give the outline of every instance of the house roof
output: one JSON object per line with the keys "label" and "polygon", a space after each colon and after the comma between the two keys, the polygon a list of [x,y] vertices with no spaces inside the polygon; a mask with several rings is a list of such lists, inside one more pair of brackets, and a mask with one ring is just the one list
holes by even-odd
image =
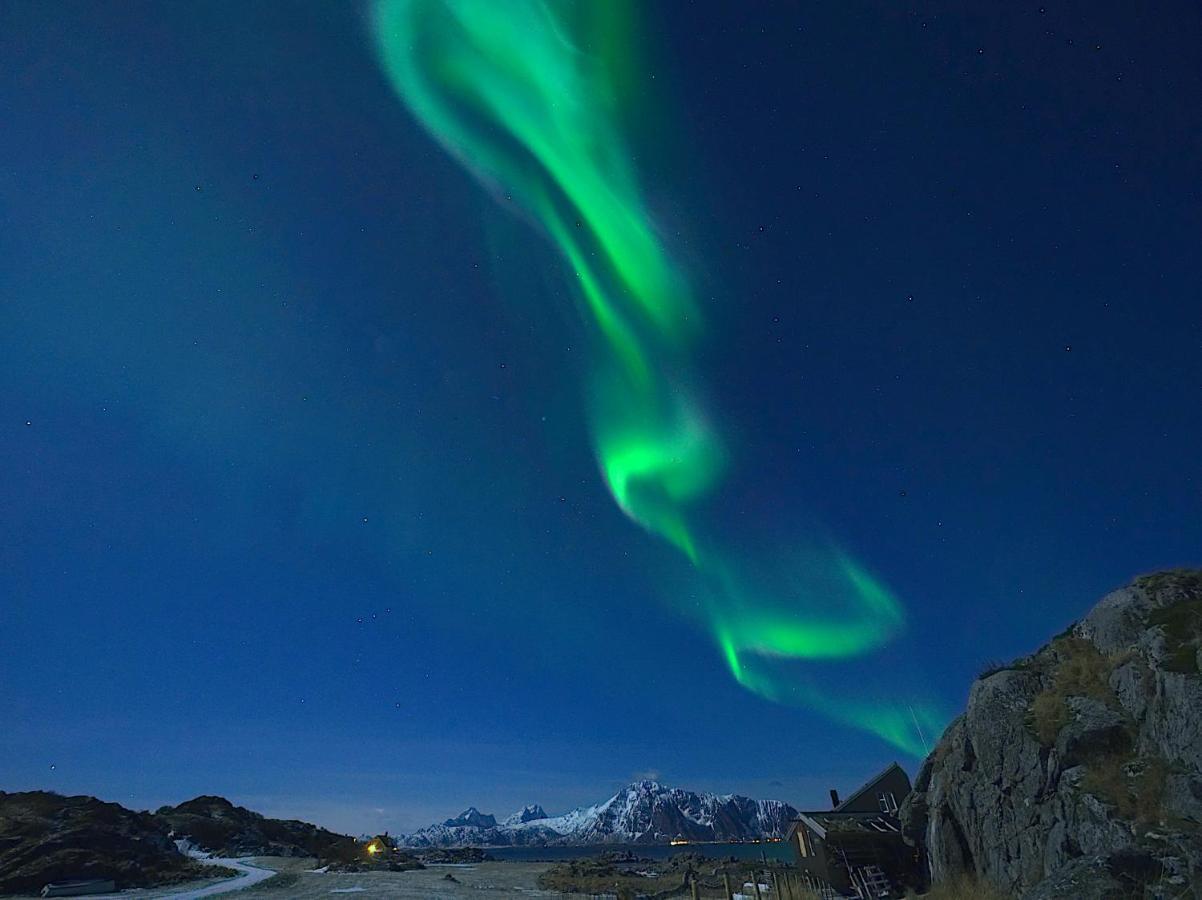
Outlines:
{"label": "house roof", "polygon": [[899,824],[895,817],[880,813],[868,813],[840,812],[834,810],[818,812],[801,812],[794,824],[803,824],[824,841],[830,833],[856,833],[870,835],[893,835],[900,834]]}
{"label": "house roof", "polygon": [[896,769],[904,775],[907,774],[901,768],[898,763],[894,761],[884,769],[866,782],[858,789],[846,798],[835,807],[834,812],[843,811],[850,804],[862,796],[875,786],[879,781]]}

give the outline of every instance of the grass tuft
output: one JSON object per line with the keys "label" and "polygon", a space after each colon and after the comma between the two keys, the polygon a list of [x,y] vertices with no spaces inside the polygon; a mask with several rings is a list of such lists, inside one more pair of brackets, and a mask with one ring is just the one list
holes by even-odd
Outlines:
{"label": "grass tuft", "polygon": [[1117,702],[1108,680],[1113,664],[1090,642],[1082,638],[1072,636],[1056,639],[1051,645],[1059,660],[1053,671],[1050,684],[1034,697],[1029,714],[1029,725],[1043,747],[1051,747],[1060,731],[1068,722],[1070,714],[1066,699],[1071,696],[1091,697],[1112,706]]}
{"label": "grass tuft", "polygon": [[1164,760],[1156,758],[1135,758],[1128,754],[1108,756],[1091,760],[1081,784],[1082,789],[1114,807],[1119,817],[1145,827],[1157,824],[1163,816],[1163,804],[1166,781],[1170,767]]}
{"label": "grass tuft", "polygon": [[982,664],[982,666],[977,676],[978,681],[984,679],[1012,667],[1011,665],[1001,660],[995,659],[991,659]]}
{"label": "grass tuft", "polygon": [[1161,627],[1164,633],[1167,653],[1164,668],[1182,674],[1200,674],[1198,654],[1202,644],[1202,570],[1188,569],[1176,569],[1144,576],[1135,583],[1159,600],[1170,602],[1149,614],[1147,625]]}

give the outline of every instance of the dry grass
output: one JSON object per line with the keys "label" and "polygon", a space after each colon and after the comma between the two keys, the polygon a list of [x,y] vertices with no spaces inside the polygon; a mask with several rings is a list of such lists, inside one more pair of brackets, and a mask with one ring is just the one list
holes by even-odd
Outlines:
{"label": "dry grass", "polygon": [[1202,598],[1180,600],[1172,605],[1153,612],[1148,619],[1149,625],[1162,627],[1165,635],[1166,656],[1163,668],[1182,674],[1199,674],[1198,652],[1202,645]]}
{"label": "dry grass", "polygon": [[1147,621],[1148,626],[1160,626],[1164,632],[1167,655],[1163,666],[1170,671],[1186,674],[1200,673],[1198,654],[1202,646],[1202,570],[1178,569],[1148,575],[1137,580],[1138,585],[1163,602],[1168,601],[1166,605],[1150,614]]}
{"label": "dry grass", "polygon": [[1068,721],[1070,713],[1065,700],[1071,696],[1091,697],[1112,706],[1116,704],[1116,698],[1107,681],[1113,665],[1090,641],[1076,637],[1066,637],[1055,640],[1052,645],[1059,659],[1051,678],[1051,684],[1038,694],[1033,701],[1030,710],[1030,727],[1044,747],[1052,747],[1059,732]]}
{"label": "dry grass", "polygon": [[906,894],[908,898],[921,896],[924,900],[1013,900],[1012,896],[1004,892],[989,882],[966,874],[961,875],[933,886],[928,893],[921,895]]}
{"label": "dry grass", "polygon": [[1166,781],[1170,766],[1163,760],[1152,758],[1137,760],[1128,755],[1114,755],[1092,760],[1081,785],[1082,789],[1116,808],[1117,816],[1144,826],[1155,825],[1163,816],[1163,801]]}

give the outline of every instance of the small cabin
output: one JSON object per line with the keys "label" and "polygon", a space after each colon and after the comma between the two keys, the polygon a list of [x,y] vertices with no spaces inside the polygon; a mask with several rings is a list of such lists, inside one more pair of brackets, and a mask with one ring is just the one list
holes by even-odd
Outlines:
{"label": "small cabin", "polygon": [[902,836],[898,816],[899,807],[911,790],[910,778],[896,761],[842,801],[836,791],[831,790],[832,808],[801,812],[790,828],[787,839],[794,849],[803,880],[815,893],[824,898],[849,897],[878,900],[903,896],[905,887],[917,883],[921,864],[916,850],[906,844]]}
{"label": "small cabin", "polygon": [[396,839],[385,832],[366,839],[364,849],[369,859],[386,859],[393,855],[397,849]]}

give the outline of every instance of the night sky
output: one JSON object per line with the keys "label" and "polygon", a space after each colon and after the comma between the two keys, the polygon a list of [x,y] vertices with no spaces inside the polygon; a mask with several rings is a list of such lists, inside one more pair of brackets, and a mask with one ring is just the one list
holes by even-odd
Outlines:
{"label": "night sky", "polygon": [[772,660],[774,677],[821,682],[824,704],[776,702],[733,678],[684,553],[618,509],[602,475],[587,402],[590,340],[572,273],[544,226],[504,189],[485,190],[408,109],[382,66],[368,6],[352,2],[49,3],[0,2],[0,790],[55,789],[149,808],[204,793],[353,832],[412,829],[473,805],[501,815],[536,801],[553,813],[598,800],[633,777],[818,806],[895,758],[913,770],[918,758],[839,714],[870,693],[875,716],[919,708],[946,722],[985,663],[1031,651],[1132,575],[1202,561],[1202,70],[1202,15],[1194,4],[1030,3],[964,11],[964,4],[671,2],[636,5],[625,45],[620,136],[640,201],[706,323],[690,354],[690,373],[724,439],[726,469],[699,516],[705,532],[737,544],[753,581],[785,557],[804,567],[813,546],[838,547],[897,598],[905,625],[875,652],[833,661]]}

